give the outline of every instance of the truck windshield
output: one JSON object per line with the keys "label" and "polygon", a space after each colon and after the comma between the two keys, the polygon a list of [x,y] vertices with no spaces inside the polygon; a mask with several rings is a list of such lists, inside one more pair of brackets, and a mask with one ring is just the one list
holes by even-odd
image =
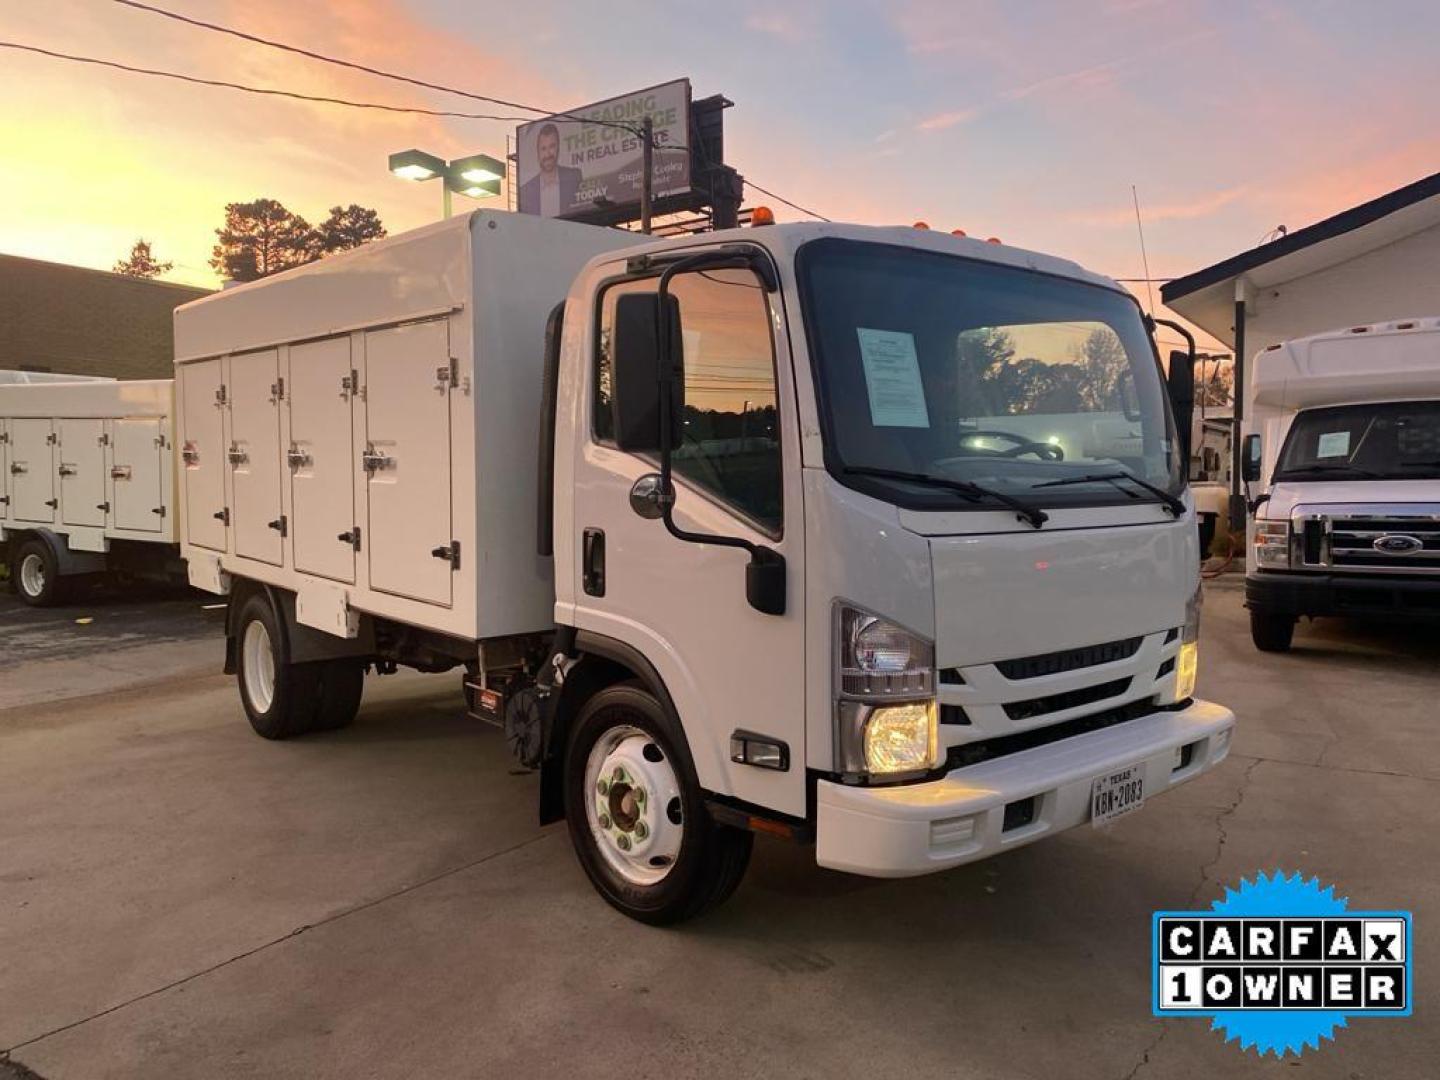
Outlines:
{"label": "truck windshield", "polygon": [[1297,415],[1281,453],[1275,475],[1276,480],[1367,479],[1440,479],[1440,401],[1379,404],[1362,404],[1304,410]]}
{"label": "truck windshield", "polygon": [[[1160,370],[1136,303],[1120,292],[1074,280],[961,257],[873,243],[824,238],[803,246],[798,259],[806,321],[819,390],[827,467],[847,484],[905,506],[920,509],[995,509],[997,499],[960,499],[940,486],[913,484],[862,474],[882,470],[960,480],[1035,506],[1094,505],[1157,499],[1156,487],[1171,497],[1185,484]],[[1149,486],[1113,482],[1117,472],[1137,477]]]}

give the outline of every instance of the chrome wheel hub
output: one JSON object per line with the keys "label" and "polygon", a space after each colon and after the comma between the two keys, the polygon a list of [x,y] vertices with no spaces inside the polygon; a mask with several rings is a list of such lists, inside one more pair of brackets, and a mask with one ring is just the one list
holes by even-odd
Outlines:
{"label": "chrome wheel hub", "polygon": [[669,759],[657,742],[640,729],[623,724],[605,732],[590,750],[585,770],[587,820],[597,847],[608,864],[627,882],[637,885],[655,885],[669,873],[680,851],[684,826],[679,780]]}

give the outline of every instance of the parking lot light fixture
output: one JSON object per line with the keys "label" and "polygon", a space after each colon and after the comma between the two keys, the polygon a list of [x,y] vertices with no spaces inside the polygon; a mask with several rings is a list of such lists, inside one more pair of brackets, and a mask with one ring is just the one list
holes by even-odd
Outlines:
{"label": "parking lot light fixture", "polygon": [[450,161],[417,149],[411,149],[388,155],[389,171],[399,178],[416,181],[441,179],[443,218],[450,218],[452,211],[452,191],[474,198],[499,196],[505,172],[505,164],[490,155],[476,154]]}
{"label": "parking lot light fixture", "polygon": [[[500,182],[505,176],[505,167],[502,162],[486,154],[477,154],[458,159],[450,162],[450,174],[472,185],[478,185],[489,181]],[[493,193],[498,194],[498,189]]]}
{"label": "parking lot light fixture", "polygon": [[389,155],[389,171],[398,177],[409,180],[420,181],[432,179],[446,173],[446,161],[417,149],[405,150]]}

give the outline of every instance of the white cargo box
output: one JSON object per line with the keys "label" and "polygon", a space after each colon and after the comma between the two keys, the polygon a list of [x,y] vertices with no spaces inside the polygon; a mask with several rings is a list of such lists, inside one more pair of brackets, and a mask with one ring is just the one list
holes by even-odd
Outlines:
{"label": "white cargo box", "polygon": [[174,543],[176,538],[175,485],[173,462],[174,383],[170,380],[122,381],[77,381],[0,384],[0,540],[11,532],[39,529],[63,536],[72,551],[105,552],[113,539]]}
{"label": "white cargo box", "polygon": [[175,326],[181,481],[181,541],[192,584],[225,593],[233,574],[294,591],[299,622],[343,636],[355,634],[354,612],[363,612],[472,640],[544,630],[552,626],[554,596],[550,560],[536,553],[537,450],[546,319],[584,263],[594,255],[643,240],[622,232],[504,212],[477,211],[261,281],[229,289],[176,309]]}

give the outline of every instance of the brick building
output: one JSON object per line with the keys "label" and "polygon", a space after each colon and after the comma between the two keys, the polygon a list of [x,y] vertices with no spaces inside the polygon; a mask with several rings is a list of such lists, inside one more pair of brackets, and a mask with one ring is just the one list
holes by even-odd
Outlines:
{"label": "brick building", "polygon": [[208,294],[209,290],[8,255],[0,255],[0,369],[108,376],[123,379],[168,378],[173,376],[173,341],[172,312],[175,307]]}

